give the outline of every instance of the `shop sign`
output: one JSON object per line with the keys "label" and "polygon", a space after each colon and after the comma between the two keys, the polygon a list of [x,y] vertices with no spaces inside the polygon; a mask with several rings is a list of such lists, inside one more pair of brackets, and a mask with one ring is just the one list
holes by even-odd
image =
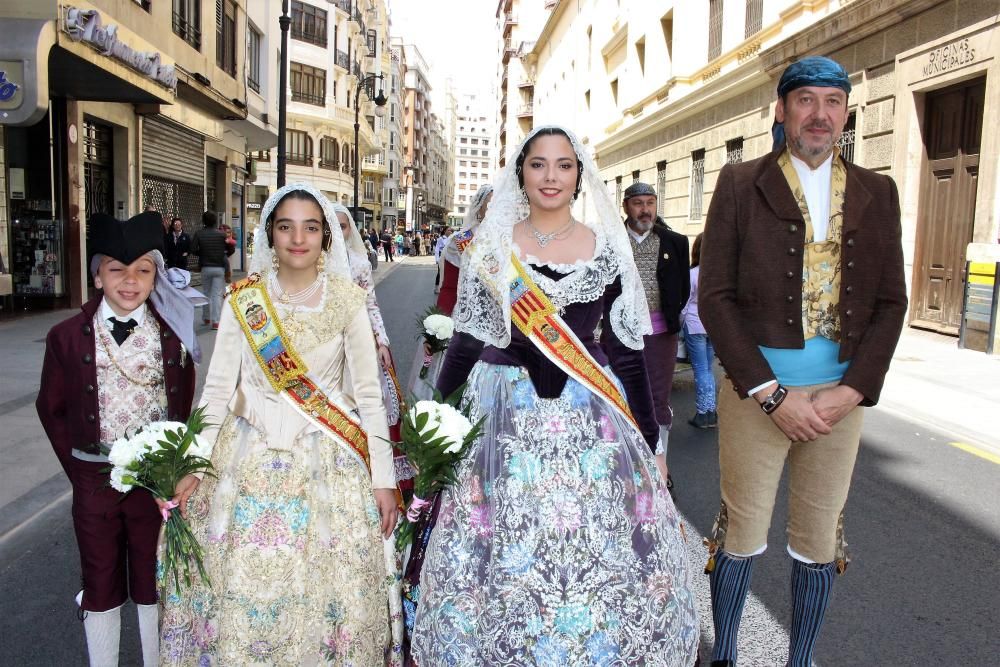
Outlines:
{"label": "shop sign", "polygon": [[161,63],[161,55],[157,52],[141,52],[119,40],[117,35],[118,27],[114,25],[102,26],[100,14],[95,10],[86,10],[75,8],[66,8],[64,29],[74,41],[80,41],[98,50],[104,55],[119,61],[175,92],[177,85],[176,66]]}
{"label": "shop sign", "polygon": [[0,109],[16,109],[21,105],[23,94],[24,68],[22,62],[0,61]]}
{"label": "shop sign", "polygon": [[246,208],[249,210],[260,210],[263,206],[259,203],[257,203],[251,202],[246,204]]}
{"label": "shop sign", "polygon": [[927,77],[942,73],[974,61],[976,56],[975,50],[970,44],[969,39],[962,39],[933,50],[928,53],[928,59],[923,68],[923,75]]}

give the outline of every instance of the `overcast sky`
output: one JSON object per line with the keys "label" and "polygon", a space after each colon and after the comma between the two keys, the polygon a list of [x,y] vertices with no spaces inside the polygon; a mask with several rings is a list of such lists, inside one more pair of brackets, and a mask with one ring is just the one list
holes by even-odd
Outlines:
{"label": "overcast sky", "polygon": [[393,34],[417,46],[431,69],[429,75],[432,88],[443,86],[446,78],[451,77],[456,95],[466,92],[480,92],[488,95],[496,77],[496,62],[497,36],[495,24],[496,0],[388,0]]}

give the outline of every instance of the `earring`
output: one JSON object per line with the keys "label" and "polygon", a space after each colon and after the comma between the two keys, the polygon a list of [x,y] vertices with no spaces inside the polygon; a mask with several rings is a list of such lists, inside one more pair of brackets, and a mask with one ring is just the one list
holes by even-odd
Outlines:
{"label": "earring", "polygon": [[271,261],[271,265],[272,271],[276,273],[279,269],[279,262],[278,258],[276,254],[272,254]]}
{"label": "earring", "polygon": [[326,252],[321,252],[316,264],[318,272],[322,272],[325,270],[326,260]]}
{"label": "earring", "polygon": [[520,190],[520,196],[516,206],[517,220],[526,220],[530,215],[530,207],[527,195],[523,187]]}

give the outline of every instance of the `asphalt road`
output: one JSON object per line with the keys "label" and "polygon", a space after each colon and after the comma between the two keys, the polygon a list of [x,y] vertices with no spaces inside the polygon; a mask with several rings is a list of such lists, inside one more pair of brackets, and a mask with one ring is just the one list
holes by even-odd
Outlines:
{"label": "asphalt road", "polygon": [[[995,610],[1000,597],[1000,466],[949,445],[954,438],[874,409],[867,412],[862,444],[847,510],[846,533],[854,559],[846,575],[839,578],[815,656],[819,667],[886,665],[994,665],[1000,652]],[[68,502],[63,499],[0,538],[0,665],[86,665],[86,646],[73,598],[79,588],[79,567]],[[679,495],[679,507],[689,521],[690,552],[703,610],[708,610],[699,536],[709,533],[718,504],[718,471],[715,432],[695,430],[685,423],[694,406],[690,371],[682,370],[677,374],[674,397],[677,424],[670,438],[669,462]],[[756,565],[741,643],[742,665],[783,665],[789,601],[789,560],[784,551],[785,488],[779,494],[769,541],[770,549]],[[377,289],[402,383],[406,384],[416,348],[416,315],[433,302],[434,265],[408,263],[393,270]],[[134,611],[129,607],[123,615],[122,665],[141,663]],[[701,619],[707,642],[711,623],[707,614]]]}

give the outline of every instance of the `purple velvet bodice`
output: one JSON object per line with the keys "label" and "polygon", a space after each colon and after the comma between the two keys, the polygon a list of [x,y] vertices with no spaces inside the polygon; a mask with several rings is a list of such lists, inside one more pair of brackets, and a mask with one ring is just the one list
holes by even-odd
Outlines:
{"label": "purple velvet bodice", "polygon": [[[569,304],[561,314],[564,321],[574,332],[597,362],[603,366],[610,364],[613,372],[623,385],[630,408],[651,448],[655,446],[659,438],[659,427],[655,418],[643,351],[631,349],[622,344],[608,323],[611,307],[621,290],[620,277],[606,287],[603,297],[595,301]],[[525,367],[539,398],[559,398],[569,377],[554,364],[516,327],[512,327],[510,344],[504,348],[489,346],[465,333],[456,334],[451,340],[437,383],[437,389],[446,397],[464,384],[476,362],[481,361],[492,364]],[[563,275],[547,267],[531,265],[532,269],[558,281]],[[605,321],[600,342],[596,342],[594,332],[603,317]]]}

